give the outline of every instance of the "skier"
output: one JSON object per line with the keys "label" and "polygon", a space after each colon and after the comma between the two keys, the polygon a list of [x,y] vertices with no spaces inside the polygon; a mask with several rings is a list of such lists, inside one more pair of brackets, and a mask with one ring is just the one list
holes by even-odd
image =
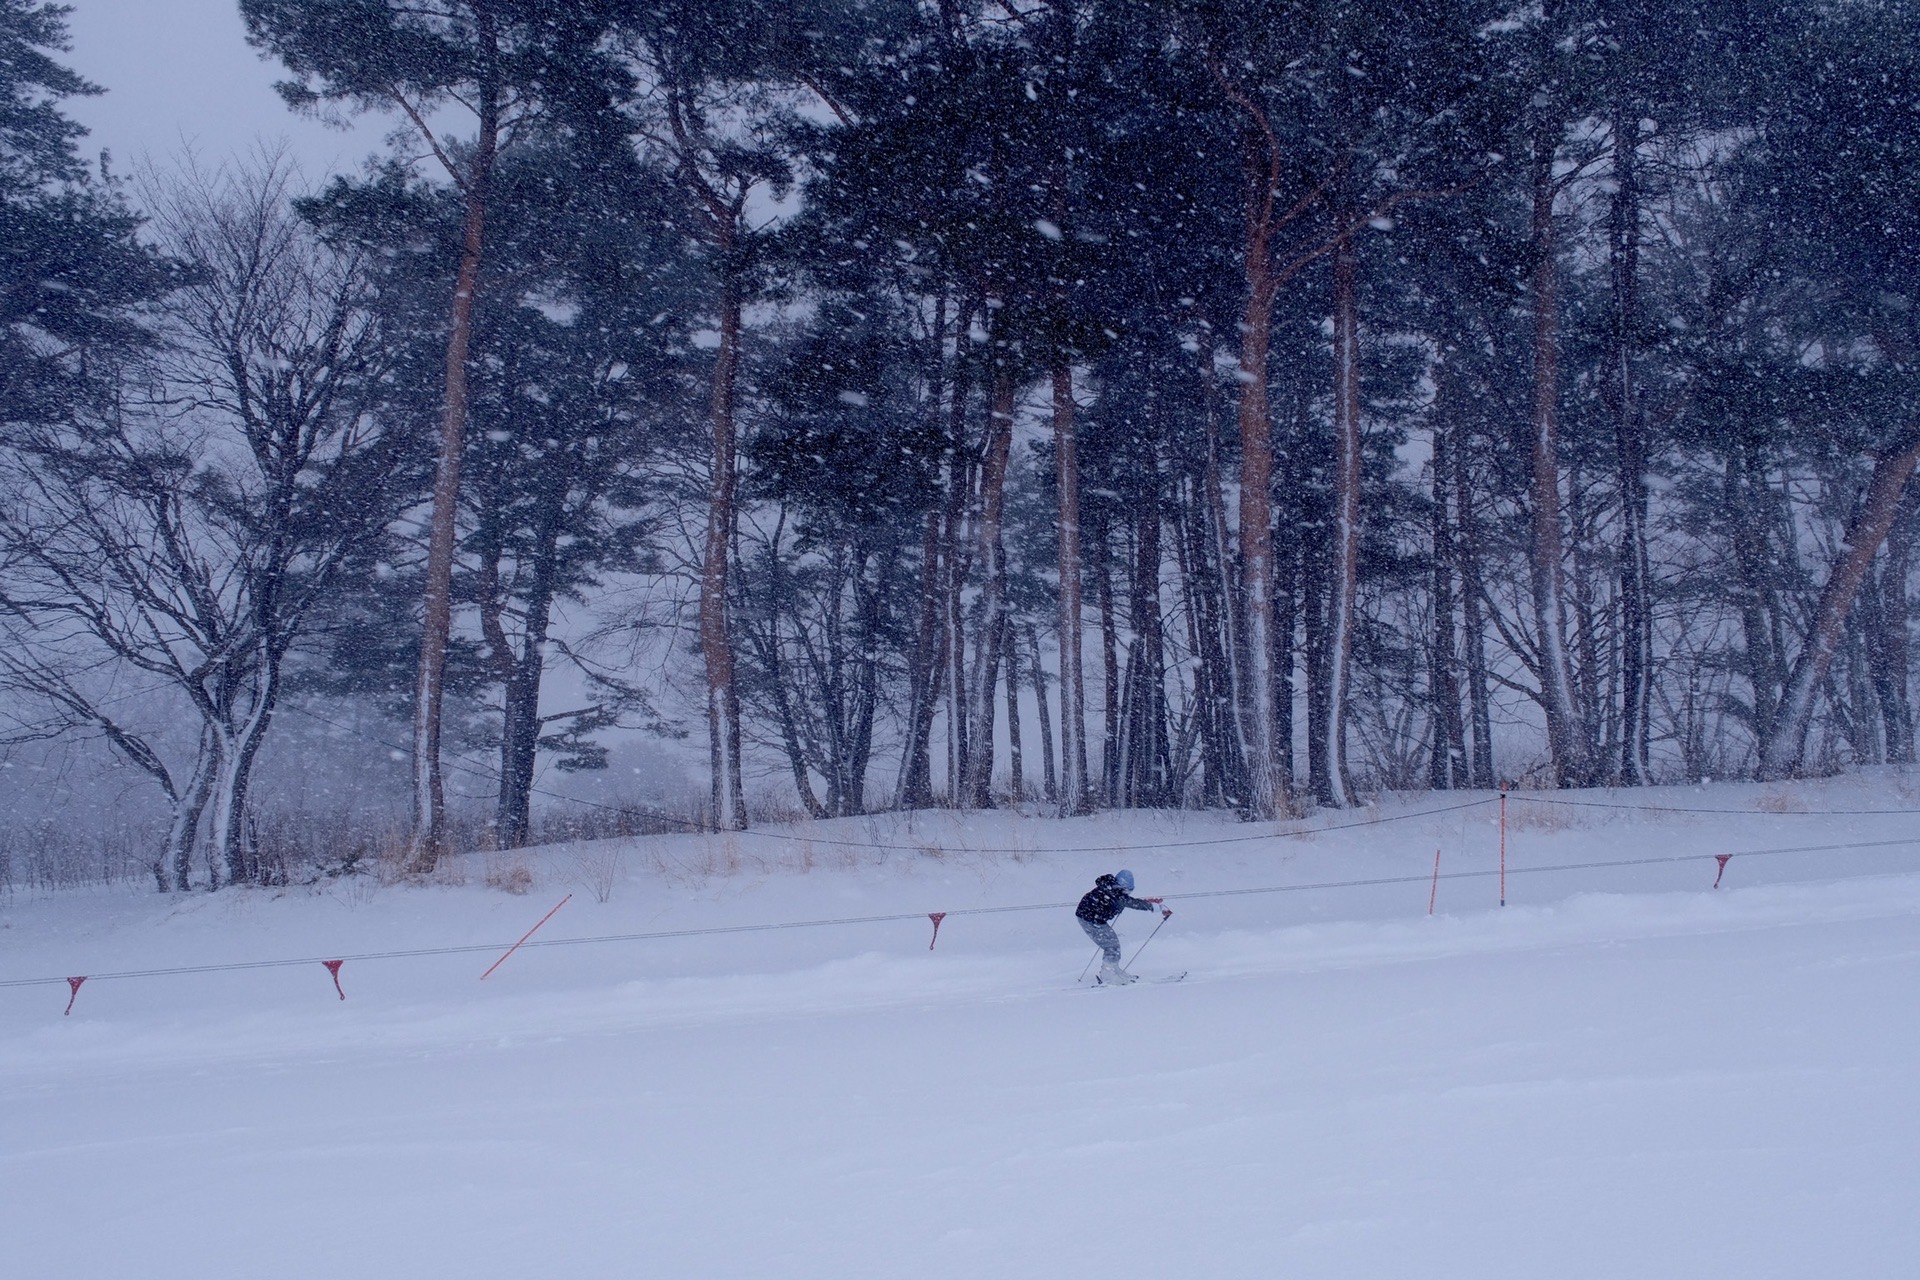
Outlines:
{"label": "skier", "polygon": [[1075,914],[1085,932],[1101,949],[1104,961],[1096,980],[1103,984],[1123,984],[1135,981],[1137,977],[1120,967],[1121,954],[1119,940],[1110,923],[1125,909],[1153,910],[1161,904],[1161,898],[1136,899],[1130,895],[1136,884],[1132,873],[1124,869],[1115,873],[1099,875],[1093,889],[1079,901]]}

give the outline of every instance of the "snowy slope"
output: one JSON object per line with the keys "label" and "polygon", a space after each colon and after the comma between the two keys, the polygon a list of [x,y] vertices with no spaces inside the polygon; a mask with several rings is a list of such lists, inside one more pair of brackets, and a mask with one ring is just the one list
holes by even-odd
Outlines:
{"label": "snowy slope", "polygon": [[[1064,909],[949,916],[931,953],[926,919],[524,949],[482,985],[491,953],[348,961],[342,1003],[318,964],[89,982],[65,1019],[66,986],[0,987],[0,1235],[9,1274],[64,1277],[925,1276],[1889,1276],[1911,1270],[1920,1114],[1912,1090],[1920,968],[1920,844],[1734,858],[1717,892],[1711,852],[1920,839],[1920,813],[1807,813],[1920,807],[1887,777],[1786,790],[1725,787],[1577,798],[1664,810],[1510,807],[1508,908],[1496,908],[1496,877],[1442,880],[1436,917],[1425,916],[1435,846],[1446,874],[1497,869],[1496,806],[1423,817],[1435,797],[1384,804],[1367,825],[1281,838],[1207,815],[1108,816],[1064,823],[995,815],[892,817],[773,835],[635,841],[608,903],[583,891],[575,850],[538,851],[526,898],[468,885],[166,898],[102,893],[18,899],[0,910],[0,979],[512,941],[570,889],[543,940],[1064,901],[1123,861],[1153,895],[1384,878],[1402,883],[1186,899],[1137,967],[1193,971],[1186,983],[1098,992],[1073,985],[1089,950]],[[1689,860],[1538,874],[1537,867],[1656,857]],[[1135,945],[1153,924],[1136,913],[1121,928]],[[1288,831],[1354,821],[1326,814]]]}

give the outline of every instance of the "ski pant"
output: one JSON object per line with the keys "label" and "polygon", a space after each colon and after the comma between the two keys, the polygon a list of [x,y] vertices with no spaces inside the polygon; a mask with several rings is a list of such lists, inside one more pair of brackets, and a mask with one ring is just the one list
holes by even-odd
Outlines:
{"label": "ski pant", "polygon": [[1121,956],[1120,944],[1117,934],[1110,924],[1098,922],[1076,917],[1084,930],[1092,941],[1101,948],[1105,964],[1118,966]]}

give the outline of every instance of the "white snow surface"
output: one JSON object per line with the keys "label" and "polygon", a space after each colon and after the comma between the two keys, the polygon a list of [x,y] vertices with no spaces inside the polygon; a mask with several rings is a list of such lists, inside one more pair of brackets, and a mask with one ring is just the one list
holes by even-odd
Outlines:
{"label": "white snow surface", "polygon": [[[1207,814],[1110,814],[1067,822],[1005,813],[889,815],[722,837],[666,837],[529,851],[526,896],[484,887],[487,854],[457,860],[465,884],[376,886],[365,878],[307,888],[169,897],[124,888],[0,899],[0,980],[511,942],[572,891],[536,941],[1074,900],[1098,872],[1124,866],[1176,912],[1135,967],[1188,980],[1105,991],[1074,982],[1091,951],[1066,908],[948,917],[931,952],[927,919],[524,948],[481,983],[493,952],[347,961],[342,1002],[320,964],[88,981],[65,1017],[66,984],[0,987],[0,1252],[7,1276],[68,1278],[911,1277],[1874,1277],[1910,1274],[1920,1237],[1915,998],[1920,992],[1920,787],[1881,774],[1787,787],[1719,786],[1565,796],[1621,809],[1510,805],[1508,906],[1492,876],[1440,880],[1436,915],[1426,915],[1436,846],[1444,875],[1497,869],[1497,805],[1421,817],[1473,795],[1388,798],[1372,809],[1258,828]],[[586,890],[589,863],[618,847],[625,862],[607,903]],[[1402,883],[1210,897],[1207,891],[1405,877]],[[1910,839],[1914,844],[1751,856],[1748,850]],[[1684,861],[1546,873],[1541,866],[1664,856]],[[1131,955],[1156,921],[1130,912],[1119,924]],[[1715,852],[1737,853],[1713,890]]]}

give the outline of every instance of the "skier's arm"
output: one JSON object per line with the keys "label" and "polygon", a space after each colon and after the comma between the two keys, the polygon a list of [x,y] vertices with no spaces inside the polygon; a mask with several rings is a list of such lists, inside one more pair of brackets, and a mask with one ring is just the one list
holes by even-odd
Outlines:
{"label": "skier's arm", "polygon": [[1119,901],[1120,905],[1127,909],[1132,909],[1152,911],[1157,909],[1157,900],[1150,899],[1144,900],[1135,898],[1129,895],[1122,895]]}

